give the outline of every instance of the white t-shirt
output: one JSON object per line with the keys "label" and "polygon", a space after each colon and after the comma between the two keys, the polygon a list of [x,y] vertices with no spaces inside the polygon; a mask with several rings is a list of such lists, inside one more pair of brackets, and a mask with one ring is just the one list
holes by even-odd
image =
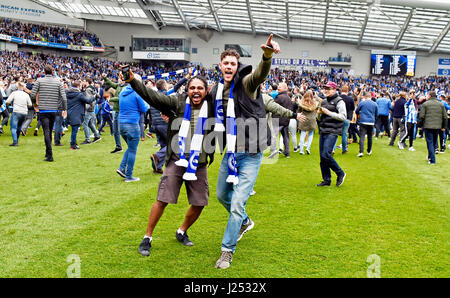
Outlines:
{"label": "white t-shirt", "polygon": [[28,114],[28,107],[32,107],[32,103],[29,95],[23,91],[19,90],[18,90],[11,93],[6,102],[8,104],[14,103],[13,104],[13,112],[21,114]]}

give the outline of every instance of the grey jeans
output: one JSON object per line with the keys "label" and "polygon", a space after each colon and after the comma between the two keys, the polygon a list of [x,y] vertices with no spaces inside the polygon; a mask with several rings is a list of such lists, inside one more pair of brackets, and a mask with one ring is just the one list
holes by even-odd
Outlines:
{"label": "grey jeans", "polygon": [[96,116],[94,112],[86,112],[86,114],[83,122],[82,125],[85,135],[85,138],[88,142],[90,139],[91,133],[91,129],[94,134],[95,137],[100,137],[99,131],[96,128],[95,124]]}
{"label": "grey jeans", "polygon": [[393,129],[392,134],[389,145],[393,145],[397,136],[399,128],[400,128],[400,137],[399,135],[400,140],[401,140],[406,132],[405,131],[405,127],[404,123],[401,122],[402,118],[393,118]]}

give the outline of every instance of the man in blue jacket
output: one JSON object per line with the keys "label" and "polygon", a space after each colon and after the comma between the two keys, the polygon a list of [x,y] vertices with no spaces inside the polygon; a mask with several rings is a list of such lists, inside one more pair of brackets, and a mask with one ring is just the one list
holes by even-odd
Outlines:
{"label": "man in blue jacket", "polygon": [[68,122],[72,128],[71,141],[70,150],[76,150],[81,148],[77,144],[77,135],[80,125],[83,123],[85,114],[85,108],[86,104],[91,104],[95,99],[94,97],[90,98],[86,97],[80,89],[81,81],[74,81],[72,84],[72,88],[66,91],[67,105],[67,116]]}
{"label": "man in blue jacket", "polygon": [[[128,83],[125,88],[120,92],[119,99],[119,125],[120,133],[122,137],[128,145],[128,149],[126,150],[119,168],[116,172],[122,177],[125,178],[125,182],[132,182],[141,180],[137,177],[132,177],[138,145],[140,140],[140,126],[139,128],[140,113],[144,113],[148,110],[148,106],[144,101],[133,89]],[[139,76],[135,73],[134,78],[140,80]]]}
{"label": "man in blue jacket", "polygon": [[376,103],[371,100],[371,93],[368,91],[363,91],[363,100],[359,103],[355,112],[358,115],[360,115],[360,148],[359,152],[358,157],[363,157],[365,136],[367,133],[368,142],[367,155],[371,155],[372,151],[372,139],[373,129],[375,124],[375,120],[378,114],[378,107]]}
{"label": "man in blue jacket", "polygon": [[378,115],[376,123],[376,137],[378,138],[379,134],[381,130],[381,126],[383,126],[384,130],[387,134],[390,139],[391,136],[390,131],[389,118],[389,114],[392,109],[392,105],[390,99],[386,97],[386,93],[383,91],[381,94],[381,98],[377,99],[376,103],[378,107]]}

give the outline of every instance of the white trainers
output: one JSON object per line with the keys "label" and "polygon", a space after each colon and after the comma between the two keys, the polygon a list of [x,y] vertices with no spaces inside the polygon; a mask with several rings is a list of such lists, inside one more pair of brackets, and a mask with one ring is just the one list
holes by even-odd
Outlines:
{"label": "white trainers", "polygon": [[125,182],[128,182],[126,183],[131,182],[135,182],[140,181],[140,178],[138,177],[133,177],[129,179],[127,178],[126,177]]}
{"label": "white trainers", "polygon": [[398,144],[399,149],[403,150],[404,148],[403,144],[399,141],[397,144]]}
{"label": "white trainers", "polygon": [[249,217],[248,220],[246,224],[242,224],[237,241],[240,241],[244,234],[249,231],[253,228],[255,224],[254,223]]}
{"label": "white trainers", "polygon": [[360,153],[356,156],[359,157],[363,157],[363,153]]}
{"label": "white trainers", "polygon": [[412,151],[416,151],[414,147],[411,147],[407,150]]}
{"label": "white trainers", "polygon": [[368,154],[366,155],[370,156],[372,153],[372,151],[370,151],[366,153]]}
{"label": "white trainers", "polygon": [[215,265],[215,268],[226,269],[229,267],[232,261],[232,259],[233,253],[230,251],[222,251],[220,258],[217,261]]}

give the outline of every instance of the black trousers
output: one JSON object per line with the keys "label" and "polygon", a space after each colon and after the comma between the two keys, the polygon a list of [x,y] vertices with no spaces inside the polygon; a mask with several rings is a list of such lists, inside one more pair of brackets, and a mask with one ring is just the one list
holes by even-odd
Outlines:
{"label": "black trousers", "polygon": [[53,157],[52,152],[52,132],[54,125],[57,113],[55,112],[51,112],[49,113],[40,113],[40,118],[44,134],[44,138],[46,149],[46,157]]}
{"label": "black trousers", "polygon": [[1,114],[0,112],[0,118],[3,117],[3,119],[0,125],[1,126],[3,126],[8,125],[8,121],[10,116],[10,114],[8,110],[9,109],[5,109]]}
{"label": "black trousers", "polygon": [[387,132],[388,137],[390,137],[390,129],[389,120],[389,116],[379,115],[377,119],[376,126],[376,137],[378,137],[381,130],[381,126],[385,127],[384,128],[384,131]]}
{"label": "black trousers", "polygon": [[360,142],[359,144],[360,148],[359,152],[362,153],[364,152],[364,149],[365,135],[367,135],[368,143],[367,152],[371,152],[372,148],[372,139],[373,129],[373,125],[369,125],[361,124],[360,127]]}
{"label": "black trousers", "polygon": [[102,114],[102,123],[98,130],[101,132],[107,123],[110,127],[110,131],[111,137],[114,133],[114,129],[112,120],[111,115],[112,114]]}

